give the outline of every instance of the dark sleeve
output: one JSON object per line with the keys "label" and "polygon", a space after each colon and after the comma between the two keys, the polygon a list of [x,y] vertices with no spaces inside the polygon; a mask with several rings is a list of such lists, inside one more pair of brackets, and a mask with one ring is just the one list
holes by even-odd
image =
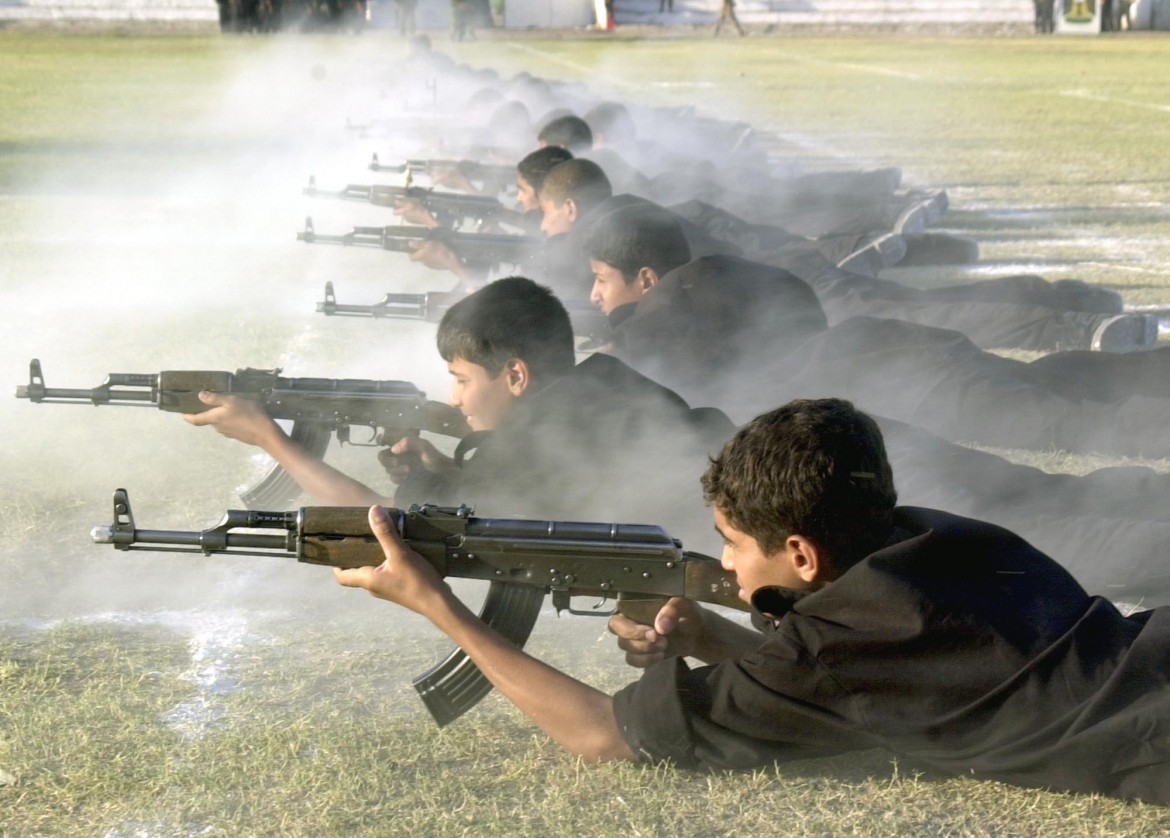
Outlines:
{"label": "dark sleeve", "polygon": [[[791,695],[778,691],[753,674],[768,656],[752,655],[745,659],[692,669],[681,658],[668,659],[648,668],[640,680],[624,688],[614,696],[614,711],[621,733],[638,758],[645,761],[669,760],[686,768],[751,769],[782,761],[825,756],[880,744],[840,715],[799,695],[809,684],[795,684]],[[770,665],[768,679],[773,685],[786,674],[797,677],[807,661],[799,661],[785,673]]]}

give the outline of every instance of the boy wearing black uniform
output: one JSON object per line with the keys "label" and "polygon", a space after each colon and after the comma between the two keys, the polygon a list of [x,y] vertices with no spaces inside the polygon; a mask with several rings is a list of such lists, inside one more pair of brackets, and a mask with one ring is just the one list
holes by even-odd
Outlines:
{"label": "boy wearing black uniform", "polygon": [[[815,298],[789,273],[721,255],[687,262],[683,234],[662,209],[630,206],[594,221],[586,244],[595,278],[593,296],[605,312],[615,308],[598,288],[607,271],[619,274],[609,285],[624,288],[638,299],[632,310],[618,311],[615,339],[619,354],[625,346],[631,363],[654,364],[649,373],[689,398],[718,404],[735,416],[748,416],[790,396],[842,394],[883,415],[917,425],[950,439],[976,441],[999,447],[1046,448],[1152,456],[1170,456],[1170,441],[1163,432],[1166,402],[1139,389],[1150,374],[1151,361],[1139,355],[1119,356],[1109,370],[1130,365],[1143,371],[1129,386],[1115,383],[1111,392],[1087,395],[1077,380],[1076,364],[1027,364],[984,352],[959,332],[873,316],[854,317],[829,327]],[[1158,353],[1152,363],[1170,361],[1170,354]]]}
{"label": "boy wearing black uniform", "polygon": [[[671,599],[650,628],[615,615],[610,624],[632,663],[650,665],[640,680],[610,697],[536,660],[502,639],[456,599],[432,566],[403,545],[384,511],[373,507],[369,519],[387,558],[379,567],[334,571],[341,584],[361,588],[422,614],[456,642],[506,697],[570,752],[588,760],[669,760],[686,767],[753,769],[781,761],[880,747],[947,771],[1024,785],[1170,803],[1170,612],[1161,609],[1123,618],[1107,601],[1089,596],[1054,562],[1005,529],[931,510],[897,507],[893,478],[876,424],[845,401],[798,401],[753,420],[712,461],[701,481],[724,544],[721,563],[733,573],[762,633],[754,633],[684,599]],[[705,662],[692,670],[682,655]]]}
{"label": "boy wearing black uniform", "polygon": [[[870,407],[894,418],[879,418],[906,495],[919,502],[1006,525],[1066,562],[1066,566],[1087,588],[1125,598],[1165,595],[1164,545],[1170,533],[1170,477],[1137,467],[1103,469],[1084,476],[1050,474],[948,442],[921,429],[922,424],[952,440],[980,439],[1004,446],[997,435],[1004,428],[1042,444],[1048,421],[1059,427],[1059,413],[1029,424],[1028,407],[1048,402],[1070,417],[1118,409],[1105,403],[1082,401],[1073,370],[1020,363],[982,353],[957,333],[872,318],[858,318],[830,327],[811,289],[783,270],[729,256],[711,256],[690,261],[686,238],[668,214],[632,207],[598,221],[588,246],[595,278],[593,301],[609,314],[612,353],[692,402],[717,405],[735,417],[750,414],[792,397],[835,390],[852,398],[872,397]],[[1108,370],[1132,361],[1134,388],[1153,375],[1150,353],[1118,356],[1079,352],[1069,361],[1111,360]],[[916,410],[922,402],[900,397],[919,391],[954,401],[950,413],[964,418],[964,425]],[[1002,390],[1023,393],[1023,400],[999,402],[990,397]],[[1160,422],[1147,429],[1146,439],[1159,439]],[[906,340],[881,340],[888,329]],[[820,359],[840,345],[840,357]]]}
{"label": "boy wearing black uniform", "polygon": [[[1012,277],[932,290],[918,290],[839,268],[833,263],[843,255],[849,263],[877,259],[870,272],[879,270],[886,236],[859,246],[858,236],[812,241],[772,227],[750,224],[716,207],[696,201],[665,207],[629,194],[617,194],[601,202],[591,201],[592,212],[578,211],[570,217],[561,211],[545,229],[572,231],[559,250],[564,262],[575,257],[575,250],[586,249],[591,225],[603,225],[609,213],[621,212],[608,227],[614,229],[658,214],[669,216],[683,231],[693,256],[739,255],[786,271],[811,285],[832,325],[858,315],[888,318],[953,330],[967,336],[979,347],[991,348],[1127,350],[1150,344],[1156,337],[1156,319],[1144,314],[1122,314],[1119,295],[1074,281],[1049,283],[1037,277]],[[575,160],[562,171],[574,173],[574,189],[583,190],[609,184],[604,171],[588,162]],[[568,280],[557,287],[575,297]],[[567,263],[559,273],[575,279]],[[551,207],[542,203],[548,225]],[[573,195],[572,191],[561,189],[561,196]]]}
{"label": "boy wearing black uniform", "polygon": [[[575,366],[573,330],[564,307],[549,290],[521,277],[496,280],[448,309],[438,328],[438,348],[452,376],[450,403],[463,413],[475,434],[462,441],[454,459],[444,455],[426,440],[413,435],[398,441],[383,460],[398,487],[393,503],[471,504],[482,515],[561,518],[634,519],[672,523],[681,531],[695,524],[694,511],[702,506],[698,489],[679,476],[694,472],[734,431],[729,419],[716,409],[691,409],[680,397],[609,356],[594,356]],[[185,417],[193,425],[213,425],[221,434],[258,446],[275,459],[319,504],[356,505],[392,502],[304,451],[254,402],[228,395],[200,394],[213,409]],[[700,540],[707,534],[701,529],[689,537]]]}

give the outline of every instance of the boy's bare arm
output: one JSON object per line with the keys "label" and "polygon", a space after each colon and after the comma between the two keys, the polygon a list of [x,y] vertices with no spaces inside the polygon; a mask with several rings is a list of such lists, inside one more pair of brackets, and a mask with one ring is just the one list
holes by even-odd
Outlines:
{"label": "boy's bare arm", "polygon": [[212,408],[199,414],[185,414],[184,419],[192,425],[213,427],[220,434],[260,448],[268,454],[319,504],[337,506],[359,506],[387,502],[384,498],[368,487],[342,473],[307,451],[290,438],[257,402],[242,397],[202,392],[199,399]]}
{"label": "boy's bare arm", "polygon": [[530,656],[498,635],[475,616],[454,594],[430,564],[404,545],[383,509],[375,507],[370,510],[370,522],[387,558],[381,566],[334,571],[341,585],[366,588],[373,595],[401,605],[423,615],[461,647],[495,687],[561,745],[574,754],[590,761],[636,758],[618,729],[611,697]]}

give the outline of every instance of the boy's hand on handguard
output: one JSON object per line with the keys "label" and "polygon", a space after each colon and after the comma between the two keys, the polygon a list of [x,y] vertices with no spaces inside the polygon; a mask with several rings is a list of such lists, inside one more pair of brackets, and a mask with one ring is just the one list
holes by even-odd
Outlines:
{"label": "boy's hand on handguard", "polygon": [[621,614],[612,615],[608,623],[608,630],[618,638],[618,645],[626,654],[626,662],[631,666],[643,668],[669,657],[692,655],[705,632],[704,611],[698,604],[681,597],[672,597],[659,611],[652,626],[641,624]]}
{"label": "boy's hand on handguard", "polygon": [[436,173],[432,180],[436,186],[444,186],[472,194],[481,194],[481,190],[476,187],[466,175],[457,168],[453,167]]}
{"label": "boy's hand on handguard", "polygon": [[425,616],[441,602],[446,589],[443,579],[431,564],[404,543],[384,507],[374,505],[369,511],[370,526],[382,549],[385,559],[381,565],[346,569],[334,567],[335,578],[342,586],[363,588],[374,596],[400,605]]}
{"label": "boy's hand on handguard", "polygon": [[403,198],[395,200],[394,212],[405,221],[432,229],[440,226],[438,221],[432,213],[418,200]]}
{"label": "boy's hand on handguard", "polygon": [[409,260],[421,263],[429,268],[436,270],[448,270],[458,274],[464,267],[456,254],[446,245],[441,242],[432,240],[424,240],[413,243],[413,248],[409,254]]}
{"label": "boy's hand on handguard", "polygon": [[199,393],[199,400],[211,408],[198,414],[183,414],[185,421],[196,426],[211,426],[222,435],[252,445],[263,447],[276,434],[284,433],[275,422],[256,401],[243,397],[203,391]]}

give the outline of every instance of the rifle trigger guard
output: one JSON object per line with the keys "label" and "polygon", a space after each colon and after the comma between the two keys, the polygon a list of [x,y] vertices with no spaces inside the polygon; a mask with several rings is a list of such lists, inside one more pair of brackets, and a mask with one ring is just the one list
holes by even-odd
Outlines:
{"label": "rifle trigger guard", "polygon": [[347,444],[357,447],[379,447],[383,445],[384,433],[371,426],[369,428],[370,434],[367,441],[354,441],[352,438],[352,426],[348,425],[342,425],[337,427],[335,432],[338,442],[343,445]]}
{"label": "rifle trigger guard", "polygon": [[597,610],[610,600],[603,597],[589,610],[583,610],[572,607],[572,594],[567,590],[554,588],[551,592],[551,600],[558,616],[564,611],[577,616],[600,617],[609,617],[618,612],[616,606],[607,611]]}

